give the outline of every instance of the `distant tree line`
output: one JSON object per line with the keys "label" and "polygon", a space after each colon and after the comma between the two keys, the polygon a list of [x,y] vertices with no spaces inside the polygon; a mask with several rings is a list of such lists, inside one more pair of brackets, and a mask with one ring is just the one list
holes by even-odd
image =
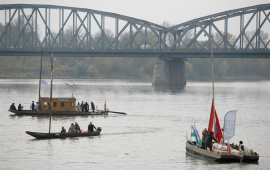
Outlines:
{"label": "distant tree line", "polygon": [[[135,58],[109,57],[105,58],[93,57],[81,57],[77,58],[73,57],[56,57],[55,65],[56,67],[55,77],[62,78],[131,78],[150,78],[152,77],[155,58]],[[239,78],[258,77],[264,79],[269,79],[270,71],[270,59],[214,59],[215,71],[215,76],[220,78],[233,77]],[[35,78],[39,75],[32,72],[31,69],[38,70],[40,66],[40,56],[35,57],[1,57],[0,68],[0,77],[5,78],[10,77]],[[185,62],[187,79],[200,79],[211,78],[211,59],[194,59],[189,59]],[[50,73],[50,65],[49,58],[45,57],[43,63],[43,74],[48,77]],[[18,35],[18,22],[14,21],[11,25],[11,38],[16,39]],[[67,41],[72,40],[72,27],[68,27],[64,32],[64,36]],[[191,41],[194,36],[192,30],[183,37],[183,41],[187,44]],[[129,33],[124,33],[119,37],[122,43],[124,44],[128,43],[130,37]],[[147,31],[147,36],[151,42],[157,42],[158,40],[151,31]],[[166,38],[166,44],[170,47],[173,43],[173,36],[169,33]],[[222,43],[222,37],[217,33],[213,33],[214,39],[217,43]],[[28,25],[25,29],[24,37],[30,37],[33,35]],[[101,31],[94,33],[93,38],[95,42],[100,41]],[[112,31],[106,29],[105,33],[110,41],[114,38]],[[261,37],[264,41],[269,39],[269,34],[261,30]],[[136,36],[134,40],[136,44],[143,45],[142,37]],[[228,33],[228,40],[233,43],[237,37],[235,35]],[[209,46],[208,41],[197,41],[202,46]],[[0,22],[0,36],[4,30],[4,25]],[[161,24],[166,27],[173,26],[166,21]],[[25,47],[30,47],[31,43],[35,43],[36,39],[32,38],[34,42],[29,41]],[[250,37],[255,33],[251,31],[246,33],[247,37]],[[105,45],[109,46],[108,41],[104,41]],[[24,21],[23,17],[20,21]],[[11,68],[12,72],[8,68]]]}

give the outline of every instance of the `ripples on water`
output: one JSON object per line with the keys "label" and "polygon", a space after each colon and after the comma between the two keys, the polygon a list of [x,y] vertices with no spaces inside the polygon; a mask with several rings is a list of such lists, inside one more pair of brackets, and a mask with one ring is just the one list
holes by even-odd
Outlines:
{"label": "ripples on water", "polygon": [[[101,135],[97,137],[74,138],[45,140],[38,140],[24,133],[28,130],[33,131],[48,132],[48,116],[14,116],[7,111],[11,103],[15,102],[17,107],[19,102],[27,108],[33,99],[37,100],[37,80],[0,80],[1,108],[1,134],[0,138],[1,144],[0,165],[1,169],[117,169],[226,169],[267,169],[269,165],[269,137],[266,131],[269,127],[270,93],[270,82],[221,82],[215,83],[215,98],[217,111],[222,126],[224,116],[227,111],[237,109],[236,134],[230,142],[237,143],[241,140],[260,154],[259,164],[219,164],[194,157],[186,154],[185,149],[185,140],[186,131],[190,132],[190,125],[195,123],[199,131],[207,127],[212,99],[211,82],[188,82],[186,88],[153,88],[149,82],[121,80],[54,80],[53,97],[71,97],[73,92],[78,101],[92,101],[102,110],[106,98],[108,108],[114,111],[127,112],[127,116],[112,113],[108,116],[102,116],[52,117],[52,131],[60,131],[63,125],[67,130],[71,123],[77,121],[82,129],[86,130],[90,121],[103,129]],[[41,95],[49,97],[49,85],[43,85]],[[63,84],[67,82],[75,83],[78,87],[72,88]]]}

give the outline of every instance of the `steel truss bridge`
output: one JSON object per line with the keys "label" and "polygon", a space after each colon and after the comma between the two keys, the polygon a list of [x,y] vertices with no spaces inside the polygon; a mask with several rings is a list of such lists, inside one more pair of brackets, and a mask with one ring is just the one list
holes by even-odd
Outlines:
{"label": "steel truss bridge", "polygon": [[[90,9],[48,5],[22,4],[11,4],[7,5],[0,5],[0,15],[4,18],[4,22],[0,28],[0,56],[40,56],[42,48],[45,55],[49,55],[53,52],[54,56],[93,57],[150,57],[169,58],[173,57],[184,58],[201,58],[210,57],[210,47],[211,35],[213,35],[213,42],[214,54],[216,58],[270,58],[270,4],[265,4],[232,10],[227,11],[191,20],[168,28],[163,26],[139,19],[113,13],[99,11]],[[231,30],[238,30],[237,33],[231,32]]]}

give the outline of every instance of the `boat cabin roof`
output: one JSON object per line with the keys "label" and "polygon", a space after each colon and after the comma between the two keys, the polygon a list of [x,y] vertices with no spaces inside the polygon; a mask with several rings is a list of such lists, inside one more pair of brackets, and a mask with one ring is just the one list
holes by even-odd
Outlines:
{"label": "boat cabin roof", "polygon": [[[66,101],[71,100],[75,100],[77,99],[73,97],[69,98],[55,97],[57,98],[52,98],[52,99],[56,100],[55,99],[59,101]],[[50,99],[50,97],[41,97],[42,100],[45,100]]]}

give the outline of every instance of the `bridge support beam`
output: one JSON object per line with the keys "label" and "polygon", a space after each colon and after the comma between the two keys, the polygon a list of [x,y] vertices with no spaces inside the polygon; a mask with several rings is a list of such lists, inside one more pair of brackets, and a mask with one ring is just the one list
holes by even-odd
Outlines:
{"label": "bridge support beam", "polygon": [[172,59],[163,60],[157,59],[155,62],[153,74],[152,83],[153,86],[177,86],[182,85],[182,86],[186,85],[185,72],[185,64],[183,59],[170,58]]}

